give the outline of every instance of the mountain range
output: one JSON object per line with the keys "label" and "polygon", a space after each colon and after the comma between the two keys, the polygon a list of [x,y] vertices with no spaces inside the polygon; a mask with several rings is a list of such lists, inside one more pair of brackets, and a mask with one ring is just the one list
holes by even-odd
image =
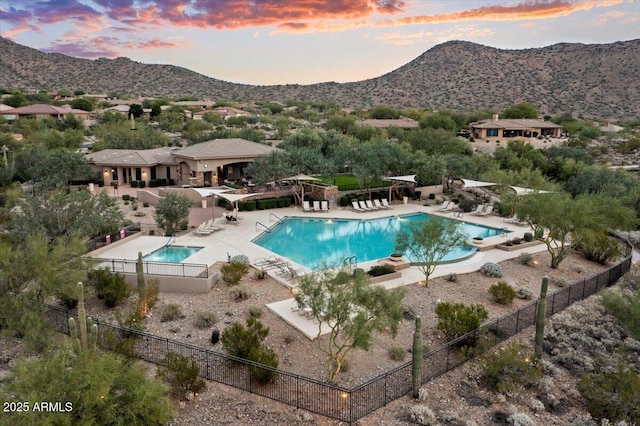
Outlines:
{"label": "mountain range", "polygon": [[466,112],[482,109],[502,110],[519,102],[530,102],[543,114],[570,113],[577,117],[606,119],[611,121],[640,119],[640,39],[604,44],[561,43],[546,47],[516,50],[504,50],[463,41],[451,41],[435,46],[401,67],[379,77],[356,82],[342,83],[331,82],[305,85],[296,84],[261,86],[232,83],[209,77],[178,66],[139,63],[126,58],[88,60],[55,53],[45,53],[0,37],[0,88],[54,91],[64,89],[72,90],[81,89],[92,94],[113,92],[170,98],[203,97],[242,101],[261,100],[284,102],[295,100],[300,101],[337,104],[346,107],[370,107],[376,105],[456,110]]}

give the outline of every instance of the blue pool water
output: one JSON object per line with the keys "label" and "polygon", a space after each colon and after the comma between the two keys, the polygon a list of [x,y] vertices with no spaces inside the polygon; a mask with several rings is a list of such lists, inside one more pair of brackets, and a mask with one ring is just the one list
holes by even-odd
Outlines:
{"label": "blue pool water", "polygon": [[[387,257],[394,252],[396,236],[401,229],[407,229],[409,223],[429,220],[429,214],[419,213],[397,217],[389,217],[369,220],[351,219],[287,218],[271,228],[271,232],[264,232],[252,242],[277,254],[290,259],[297,263],[313,269],[318,267],[323,261],[332,264],[342,264],[345,258],[356,255],[358,263]],[[468,238],[477,237],[488,237],[498,235],[504,230],[464,223],[464,231]],[[443,261],[450,261],[466,257],[473,253],[476,249],[466,245],[457,248],[446,255]],[[406,254],[407,258],[412,259]]]}
{"label": "blue pool water", "polygon": [[155,262],[174,263],[180,263],[187,258],[200,251],[203,247],[174,246],[165,246],[143,257],[143,260]]}

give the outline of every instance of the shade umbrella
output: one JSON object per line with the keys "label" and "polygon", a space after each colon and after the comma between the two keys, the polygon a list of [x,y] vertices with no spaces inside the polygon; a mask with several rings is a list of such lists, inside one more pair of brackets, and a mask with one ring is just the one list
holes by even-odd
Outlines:
{"label": "shade umbrella", "polygon": [[[416,175],[414,173],[413,175],[393,176],[384,178],[384,180],[387,180],[396,182],[400,182],[417,184],[417,182],[415,179]],[[391,201],[391,194],[392,186],[390,186],[389,189],[389,193],[388,197],[390,203]]]}
{"label": "shade umbrella", "polygon": [[227,192],[232,191],[232,189],[221,189],[199,188],[191,188],[195,191],[202,197],[206,197],[211,196],[212,198],[212,218],[215,219],[215,202],[213,199],[220,194]]}
{"label": "shade umbrella", "polygon": [[[302,174],[297,174],[297,175],[284,178],[280,179],[280,181],[286,181],[295,182],[296,186],[300,185],[300,182],[307,181],[320,181],[320,179],[308,175]],[[300,186],[301,188],[301,193],[300,197],[301,203],[304,198],[304,187]]]}
{"label": "shade umbrella", "polygon": [[263,194],[261,193],[251,193],[243,194],[227,193],[223,193],[221,192],[216,195],[223,198],[231,203],[235,203],[235,218],[237,221],[238,215],[238,201],[251,197]]}
{"label": "shade umbrella", "polygon": [[539,190],[515,186],[510,186],[516,193],[516,195],[527,195],[533,193],[548,193],[551,191]]}

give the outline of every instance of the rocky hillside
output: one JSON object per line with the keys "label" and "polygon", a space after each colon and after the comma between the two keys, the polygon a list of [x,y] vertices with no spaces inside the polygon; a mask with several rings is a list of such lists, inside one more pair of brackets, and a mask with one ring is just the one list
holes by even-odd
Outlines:
{"label": "rocky hillside", "polygon": [[436,46],[402,67],[380,77],[353,83],[324,83],[308,85],[253,86],[230,83],[205,76],[183,68],[169,65],[151,65],[135,62],[126,58],[87,60],[56,54],[49,54],[0,38],[0,87],[55,90],[62,89],[81,89],[92,92],[121,92],[147,96],[185,97],[190,96],[242,100],[271,100],[283,102],[294,100],[330,103],[353,107],[383,104],[399,107],[414,107],[468,111],[485,108],[500,110],[519,102],[526,101],[536,105],[541,112],[550,114],[569,112],[575,115],[615,120],[640,118],[640,40],[597,45],[571,44],[564,43],[542,48],[518,50],[497,49],[468,42],[454,41]]}

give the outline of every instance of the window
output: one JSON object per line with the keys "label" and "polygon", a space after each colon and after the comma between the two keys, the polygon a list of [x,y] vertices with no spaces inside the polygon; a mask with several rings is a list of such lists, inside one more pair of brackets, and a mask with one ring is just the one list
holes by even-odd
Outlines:
{"label": "window", "polygon": [[487,129],[487,137],[497,137],[498,135],[498,129]]}

